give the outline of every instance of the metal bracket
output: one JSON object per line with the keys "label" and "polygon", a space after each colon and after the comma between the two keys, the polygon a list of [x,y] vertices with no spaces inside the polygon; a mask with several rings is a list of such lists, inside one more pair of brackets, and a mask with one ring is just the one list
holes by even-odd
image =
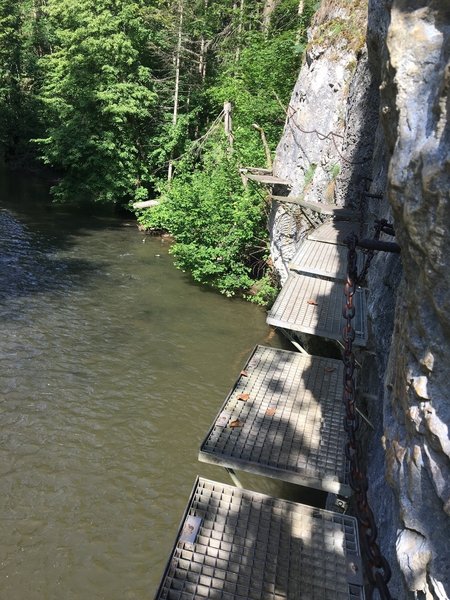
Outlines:
{"label": "metal bracket", "polygon": [[371,239],[364,239],[356,241],[356,245],[358,247],[370,250],[375,250],[388,252],[395,253],[399,254],[401,251],[400,246],[394,242],[387,242],[379,240]]}
{"label": "metal bracket", "polygon": [[383,197],[383,195],[381,194],[375,194],[367,192],[363,192],[363,195],[366,197],[377,199],[382,199]]}
{"label": "metal bracket", "polygon": [[238,488],[243,489],[243,485],[241,483],[234,470],[231,468],[226,467],[225,469],[228,473],[234,485]]}
{"label": "metal bracket", "polygon": [[353,585],[364,586],[363,575],[363,571],[361,559],[358,555],[349,553],[346,555],[347,565],[347,579],[348,583]]}

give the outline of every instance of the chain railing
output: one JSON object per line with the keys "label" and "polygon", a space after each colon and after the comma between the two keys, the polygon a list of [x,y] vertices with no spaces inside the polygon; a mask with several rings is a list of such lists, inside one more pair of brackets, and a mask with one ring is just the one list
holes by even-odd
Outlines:
{"label": "chain railing", "polygon": [[[345,296],[345,304],[343,310],[343,316],[346,322],[343,331],[344,348],[343,357],[344,366],[343,399],[345,407],[344,427],[348,437],[345,452],[350,465],[349,482],[355,497],[355,506],[356,516],[359,524],[362,552],[365,559],[365,568],[369,585],[369,599],[376,588],[382,600],[393,600],[388,587],[391,576],[391,570],[376,541],[378,532],[374,516],[367,497],[368,487],[367,477],[361,466],[361,444],[357,437],[357,432],[360,426],[360,419],[356,409],[355,369],[356,363],[353,347],[355,332],[352,321],[355,315],[354,297],[357,286],[366,276],[374,255],[374,249],[368,249],[364,266],[359,276],[357,270],[357,253],[358,237],[353,234],[347,238],[348,256],[347,277],[344,290]],[[374,239],[378,241],[382,230],[392,236],[394,232],[392,225],[384,221],[376,221]],[[392,244],[398,248],[390,251],[399,251],[398,245]]]}

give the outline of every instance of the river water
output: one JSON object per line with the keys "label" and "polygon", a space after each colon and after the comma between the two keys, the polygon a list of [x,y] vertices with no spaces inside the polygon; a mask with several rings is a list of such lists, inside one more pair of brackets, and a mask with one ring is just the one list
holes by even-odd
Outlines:
{"label": "river water", "polygon": [[[159,582],[196,474],[230,483],[224,470],[196,462],[199,445],[255,343],[282,346],[282,341],[266,326],[264,310],[244,302],[226,298],[193,284],[187,275],[173,268],[167,241],[140,234],[134,225],[105,212],[51,206],[46,185],[28,176],[1,174],[0,241],[0,513],[0,600],[142,600],[152,598]],[[272,480],[244,477],[245,486],[284,496],[293,493]]]}

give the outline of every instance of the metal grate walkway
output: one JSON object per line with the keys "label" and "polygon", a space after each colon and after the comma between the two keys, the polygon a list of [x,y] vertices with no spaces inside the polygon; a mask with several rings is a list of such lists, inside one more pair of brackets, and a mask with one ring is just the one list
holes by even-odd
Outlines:
{"label": "metal grate walkway", "polygon": [[355,518],[278,499],[201,478],[196,482],[155,600],[196,600],[200,599],[223,600],[291,600],[303,598],[310,600],[355,600],[364,598],[361,573],[360,553]]}
{"label": "metal grate walkway", "polygon": [[345,239],[349,234],[354,233],[359,234],[360,225],[356,222],[342,221],[329,221],[324,223],[307,236],[309,240],[318,241],[333,244],[345,245]]}
{"label": "metal grate walkway", "polygon": [[257,346],[248,361],[240,377],[231,391],[200,448],[199,460],[220,465],[227,468],[234,468],[348,496],[351,490],[347,483],[347,461],[345,457],[343,429],[344,407],[341,398],[342,393],[339,385],[343,378],[343,361],[304,355],[296,352]]}
{"label": "metal grate walkway", "polygon": [[[344,301],[343,287],[341,283],[306,276],[291,272],[267,317],[267,323],[274,326],[297,332],[312,334],[330,339],[342,340],[342,330],[345,322],[342,316]],[[359,287],[355,295],[355,302],[356,310],[354,324],[356,335],[354,345],[365,346],[367,342],[367,312],[365,291]]]}
{"label": "metal grate walkway", "polygon": [[[345,246],[311,240],[307,239],[302,244],[290,263],[289,268],[300,273],[314,275],[340,281],[346,281],[347,259],[347,249]],[[361,254],[358,254],[358,270],[361,270],[363,261]]]}

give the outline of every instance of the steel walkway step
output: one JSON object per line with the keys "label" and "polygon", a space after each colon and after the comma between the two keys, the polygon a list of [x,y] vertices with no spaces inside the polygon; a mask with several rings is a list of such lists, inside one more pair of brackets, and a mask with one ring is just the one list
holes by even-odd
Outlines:
{"label": "steel walkway step", "polygon": [[[301,273],[315,275],[328,278],[339,281],[345,281],[347,269],[347,248],[342,245],[338,245],[306,239],[302,244],[289,265],[289,269]],[[363,255],[359,252],[357,256],[358,262],[358,271],[361,271],[363,263]]]}
{"label": "steel walkway step", "polygon": [[342,397],[343,363],[337,360],[305,355],[295,352],[261,346],[257,346],[245,366],[244,370],[232,389],[201,446],[198,460],[266,476],[342,495],[350,495],[351,491],[347,483],[347,462],[344,448],[343,421],[345,412]]}
{"label": "steel walkway step", "polygon": [[198,477],[177,534],[176,540],[155,599],[174,600],[292,600],[296,599],[347,600],[364,599],[360,554],[356,521],[352,517],[278,499]]}
{"label": "steel walkway step", "polygon": [[[342,330],[345,323],[342,315],[342,311],[345,299],[344,294],[344,287],[341,282],[334,282],[298,274],[291,271],[288,278],[267,317],[267,323],[274,326],[297,332],[310,334],[341,341],[342,337]],[[367,312],[365,290],[358,288],[354,298],[356,310],[353,325],[356,333],[354,344],[360,346],[365,346],[367,342]]]}
{"label": "steel walkway step", "polygon": [[343,221],[327,221],[320,226],[306,237],[310,240],[333,244],[345,245],[345,238],[352,233],[359,235],[360,226],[357,222]]}

